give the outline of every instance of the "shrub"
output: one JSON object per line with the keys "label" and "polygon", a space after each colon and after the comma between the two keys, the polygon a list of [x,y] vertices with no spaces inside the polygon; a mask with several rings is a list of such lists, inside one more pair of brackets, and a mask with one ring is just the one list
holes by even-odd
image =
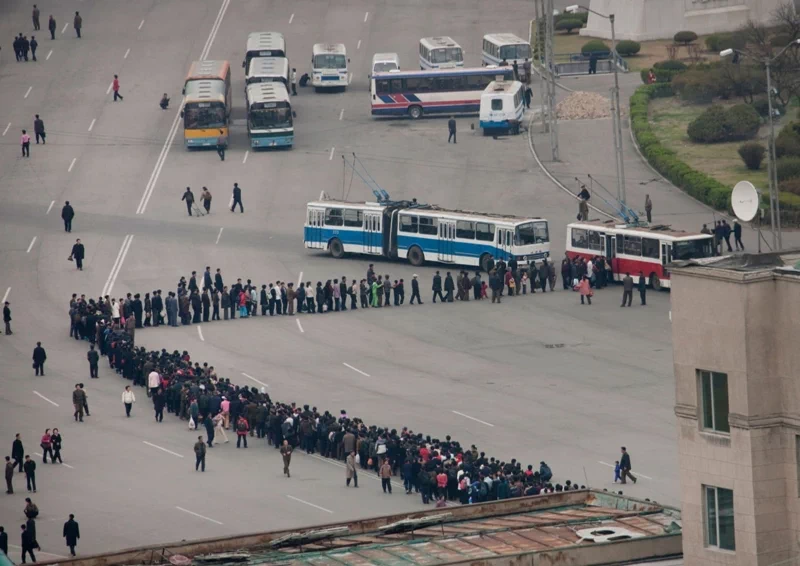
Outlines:
{"label": "shrub", "polygon": [[765,155],[766,151],[765,147],[756,142],[748,142],[739,147],[738,152],[743,161],[748,169],[753,170],[759,170]]}
{"label": "shrub", "polygon": [[622,40],[617,43],[616,48],[618,54],[622,56],[629,56],[636,55],[641,49],[641,44],[635,41],[629,40]]}
{"label": "shrub", "polygon": [[792,157],[783,157],[778,159],[776,164],[777,166],[777,175],[778,181],[785,181],[791,178],[800,177],[800,157],[790,156]]}
{"label": "shrub", "polygon": [[661,69],[669,71],[684,71],[688,69],[688,66],[684,63],[680,61],[676,60],[666,60],[657,62],[652,66],[656,69]]}
{"label": "shrub", "polygon": [[759,115],[751,105],[745,104],[738,104],[728,109],[725,114],[725,126],[728,140],[731,141],[750,139],[756,135],[760,126],[761,122]]}
{"label": "shrub", "polygon": [[[767,118],[769,115],[769,101],[765,98],[755,98],[751,104],[762,118]],[[785,108],[778,100],[773,100],[773,112],[777,111],[778,115],[785,115]]]}
{"label": "shrub", "polygon": [[674,42],[682,44],[688,44],[696,41],[698,37],[696,33],[691,31],[678,31],[674,36]]}
{"label": "shrub", "polygon": [[720,33],[716,34],[712,34],[704,40],[709,51],[718,53],[723,50],[731,48],[738,49],[743,49],[746,45],[746,37],[740,33]]}
{"label": "shrub", "polygon": [[789,193],[800,196],[800,177],[796,177],[794,178],[790,178],[779,183],[779,191]]}
{"label": "shrub", "polygon": [[717,143],[726,140],[726,130],[725,126],[726,116],[726,112],[723,107],[716,105],[709,108],[692,121],[687,128],[688,137],[694,142],[699,143]]}
{"label": "shrub", "polygon": [[582,46],[581,51],[583,55],[594,53],[606,53],[610,52],[610,48],[608,46],[604,41],[600,40],[590,40]]}
{"label": "shrub", "polygon": [[644,84],[648,84],[649,72],[652,71],[656,78],[656,83],[668,83],[672,81],[674,77],[683,72],[684,71],[669,70],[653,67],[655,68],[641,70],[640,73],[641,79]]}
{"label": "shrub", "polygon": [[572,31],[576,29],[580,29],[583,25],[582,21],[576,18],[563,18],[558,21],[555,25],[556,31],[565,31],[568,33],[572,33]]}
{"label": "shrub", "polygon": [[681,73],[672,79],[673,88],[680,97],[684,101],[696,104],[707,104],[711,102],[715,95],[719,94],[719,83],[715,81],[711,75],[706,73],[693,71]]}
{"label": "shrub", "polygon": [[776,157],[779,158],[787,156],[795,156],[800,157],[800,123],[796,122],[792,122],[786,124],[776,137],[775,147]]}

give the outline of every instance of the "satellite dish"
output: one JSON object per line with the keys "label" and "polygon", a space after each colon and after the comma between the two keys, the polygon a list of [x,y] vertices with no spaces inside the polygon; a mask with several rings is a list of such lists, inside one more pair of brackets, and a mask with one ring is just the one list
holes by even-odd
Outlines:
{"label": "satellite dish", "polygon": [[731,202],[734,213],[738,219],[747,222],[751,221],[757,214],[759,205],[759,194],[753,184],[747,181],[740,181],[735,185],[731,194]]}

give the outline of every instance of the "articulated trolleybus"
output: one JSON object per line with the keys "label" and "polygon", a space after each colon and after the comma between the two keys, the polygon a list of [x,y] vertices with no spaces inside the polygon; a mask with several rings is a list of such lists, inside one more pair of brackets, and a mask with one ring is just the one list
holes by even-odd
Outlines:
{"label": "articulated trolleybus", "polygon": [[413,266],[420,266],[427,262],[435,262],[479,267],[485,271],[490,258],[509,260],[514,256],[521,265],[548,257],[550,253],[548,223],[546,219],[442,209],[438,206],[406,201],[397,202],[386,199],[375,202],[360,203],[331,200],[322,200],[308,203],[304,239],[306,248],[326,250],[335,258],[342,258],[347,253],[373,255],[396,259],[407,259]]}
{"label": "articulated trolleybus", "polygon": [[571,259],[578,257],[589,259],[602,255],[611,267],[614,281],[621,281],[627,272],[635,278],[641,270],[653,289],[671,288],[670,275],[667,266],[674,261],[709,257],[713,254],[712,235],[680,231],[664,225],[615,224],[614,221],[583,221],[569,224],[567,228],[566,247],[567,256]]}

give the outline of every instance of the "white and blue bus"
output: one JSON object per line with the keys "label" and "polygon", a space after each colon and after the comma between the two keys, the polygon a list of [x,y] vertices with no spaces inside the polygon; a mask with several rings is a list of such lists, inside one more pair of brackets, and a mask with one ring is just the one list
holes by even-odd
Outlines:
{"label": "white and blue bus", "polygon": [[284,84],[280,82],[264,82],[247,85],[247,100],[248,104],[247,125],[251,148],[255,149],[281,147],[292,147],[294,135],[293,122],[294,112],[292,111],[290,97]]}
{"label": "white and blue bus", "polygon": [[498,133],[519,133],[524,114],[523,84],[518,81],[494,81],[488,85],[481,97],[479,119],[479,125],[485,135],[490,135]]}
{"label": "white and blue bus", "polygon": [[242,66],[245,70],[246,75],[250,73],[250,63],[252,59],[259,57],[287,57],[286,41],[282,33],[278,32],[253,32],[248,35],[246,46],[245,58],[243,61]]}
{"label": "white and blue bus", "polygon": [[528,265],[532,261],[550,257],[550,243],[547,219],[443,209],[433,205],[422,205],[415,202],[361,203],[330,200],[322,200],[308,203],[304,237],[305,248],[326,250],[335,258],[342,258],[348,253],[381,256],[393,259],[407,259],[413,266],[420,266],[428,262],[474,266],[486,271],[490,258],[509,260],[513,257],[522,265]]}
{"label": "white and blue bus", "polygon": [[512,67],[482,67],[480,68],[463,68],[422,71],[374,73],[371,79],[371,112],[373,116],[408,116],[416,120],[426,114],[477,114],[480,109],[481,95],[489,84],[496,79],[508,81],[514,80]]}
{"label": "white and blue bus", "polygon": [[312,49],[312,69],[311,84],[317,90],[324,88],[337,88],[346,89],[349,83],[348,68],[349,60],[346,53],[346,48],[344,44],[315,44]]}
{"label": "white and blue bus", "polygon": [[508,65],[512,65],[515,61],[521,71],[525,60],[531,61],[531,47],[529,42],[511,33],[497,33],[495,34],[488,34],[483,37],[482,48],[482,60],[484,65],[500,65],[504,60]]}
{"label": "white and blue bus", "polygon": [[424,70],[429,69],[434,69],[460,67],[464,67],[463,51],[460,45],[449,37],[444,36],[440,37],[429,37],[420,39],[419,44],[419,51],[420,69]]}

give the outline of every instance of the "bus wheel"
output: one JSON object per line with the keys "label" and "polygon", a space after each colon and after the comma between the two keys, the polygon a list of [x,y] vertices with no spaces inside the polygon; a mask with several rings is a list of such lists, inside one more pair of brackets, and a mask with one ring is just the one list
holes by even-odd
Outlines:
{"label": "bus wheel", "polygon": [[333,258],[340,259],[344,257],[344,250],[342,242],[337,238],[335,238],[330,241],[329,246],[329,250]]}
{"label": "bus wheel", "polygon": [[421,107],[419,106],[414,105],[414,106],[409,107],[408,112],[409,116],[413,119],[419,119],[423,115],[423,111]]}
{"label": "bus wheel", "polygon": [[488,274],[489,268],[489,263],[491,259],[491,258],[490,254],[484,254],[480,257],[479,264],[480,268],[483,272],[487,272]]}
{"label": "bus wheel", "polygon": [[655,274],[654,273],[650,275],[650,282],[649,280],[650,285],[653,290],[657,291],[661,289],[661,283],[659,277]]}
{"label": "bus wheel", "polygon": [[423,251],[417,246],[412,246],[407,253],[407,258],[410,264],[416,267],[422,266],[425,260]]}

